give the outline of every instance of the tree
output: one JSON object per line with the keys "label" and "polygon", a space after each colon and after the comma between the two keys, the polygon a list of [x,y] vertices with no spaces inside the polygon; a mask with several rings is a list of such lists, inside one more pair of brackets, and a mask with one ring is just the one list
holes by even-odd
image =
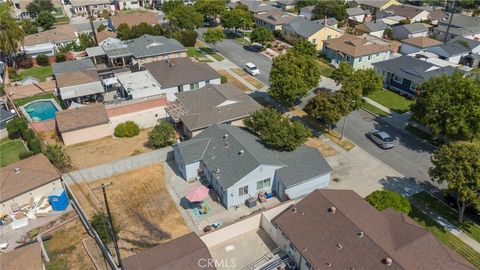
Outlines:
{"label": "tree", "polygon": [[354,71],[352,66],[346,62],[342,61],[339,65],[339,67],[332,72],[331,79],[335,80],[337,83],[337,85],[344,82],[349,80],[353,75]]}
{"label": "tree", "polygon": [[29,19],[25,19],[20,22],[21,27],[25,33],[26,34],[28,35],[38,33],[38,27],[35,21],[33,21]]}
{"label": "tree", "polygon": [[197,36],[198,35],[196,31],[190,30],[181,30],[173,32],[172,37],[180,42],[183,46],[188,47],[194,47],[196,42]]}
{"label": "tree", "polygon": [[196,1],[194,6],[197,12],[201,14],[206,17],[211,17],[216,18],[226,10],[225,3],[225,1],[221,0],[200,0]]}
{"label": "tree", "polygon": [[201,26],[203,22],[203,15],[197,12],[194,7],[186,5],[181,5],[174,8],[167,16],[173,26],[186,30],[190,30],[192,31]]}
{"label": "tree", "polygon": [[253,29],[251,36],[251,41],[254,42],[260,43],[264,46],[268,43],[275,40],[275,38],[272,32],[269,30],[265,28],[261,27],[256,27],[258,28]]}
{"label": "tree", "polygon": [[292,48],[292,49],[295,53],[303,55],[309,57],[317,57],[317,52],[316,47],[314,44],[307,40],[301,39],[297,39],[299,40],[295,41],[294,45]]}
{"label": "tree", "polygon": [[361,85],[361,92],[363,96],[367,96],[371,93],[378,92],[376,91],[381,91],[383,88],[383,80],[380,74],[379,74],[373,69],[362,69],[355,71],[353,80],[354,79],[359,81]]}
{"label": "tree", "polygon": [[[109,222],[107,215],[102,211],[98,211],[100,212],[96,212],[92,215],[91,222],[90,220],[92,227],[93,227],[104,244],[108,244],[112,241],[112,237],[109,225],[108,226]],[[115,235],[118,235],[119,231],[120,231],[118,226],[116,226],[115,221],[112,216],[113,223],[115,224],[112,224]]]}
{"label": "tree", "polygon": [[56,144],[49,144],[48,146],[47,144],[45,151],[45,155],[54,166],[62,173],[69,172],[72,168],[71,160],[69,156],[60,145]]}
{"label": "tree", "polygon": [[462,224],[465,208],[471,205],[480,206],[480,146],[478,143],[462,142],[457,142],[444,145],[434,152],[431,159],[434,166],[429,171],[432,181],[436,181],[440,183],[447,182],[449,190],[453,191],[457,195],[458,219]]}
{"label": "tree", "polygon": [[472,78],[463,76],[459,71],[451,76],[445,75],[434,77],[418,86],[417,88],[418,96],[411,108],[412,115],[412,119],[427,126],[435,135],[445,137],[451,140],[472,140],[479,137],[480,133],[480,84],[476,83]]}
{"label": "tree", "polygon": [[[10,5],[0,5],[0,51],[8,58],[15,54],[23,41],[25,33],[17,23],[16,19],[12,17],[13,12]],[[15,61],[12,62],[16,65]]]}
{"label": "tree", "polygon": [[223,13],[220,20],[223,27],[229,29],[233,29],[236,31],[238,28],[249,27],[253,24],[252,18],[248,10],[248,8],[246,11],[241,8],[238,5],[236,8]]}
{"label": "tree", "polygon": [[6,125],[6,129],[8,134],[8,137],[12,139],[18,138],[21,136],[22,132],[28,128],[28,123],[26,119],[16,116],[10,120]]}
{"label": "tree", "polygon": [[400,20],[399,23],[400,25],[404,25],[412,23],[411,22],[411,20],[407,18],[407,19]]}
{"label": "tree", "polygon": [[34,0],[26,6],[26,9],[28,12],[32,17],[36,17],[43,11],[50,13],[53,11],[54,11],[54,6],[51,0]]}
{"label": "tree", "polygon": [[282,116],[279,112],[272,108],[266,108],[252,113],[250,117],[244,121],[245,124],[251,131],[259,136],[265,144],[275,149],[283,151],[292,151],[305,142],[308,138],[312,136],[311,130],[307,128],[298,122],[292,122],[287,116]]}
{"label": "tree", "polygon": [[412,208],[411,204],[408,199],[393,191],[385,190],[377,190],[372,193],[365,198],[368,202],[378,210],[382,211],[388,208],[391,208],[404,213],[407,214],[411,213]]}
{"label": "tree", "polygon": [[160,148],[168,146],[173,144],[176,140],[176,133],[174,127],[169,123],[165,121],[161,120],[157,125],[155,125],[153,129],[149,132],[148,143],[154,148]]}
{"label": "tree", "polygon": [[341,109],[347,105],[343,104],[346,100],[341,99],[337,93],[330,93],[322,91],[309,101],[306,106],[305,109],[313,118],[318,119],[324,122],[330,130],[332,125],[333,125],[339,121],[343,114],[343,110]]}
{"label": "tree", "polygon": [[38,56],[37,54],[36,60],[37,64],[41,66],[45,66],[49,65],[49,60],[47,55],[43,54],[39,54]]}
{"label": "tree", "polygon": [[317,86],[320,80],[320,69],[317,60],[310,57],[307,57],[290,52],[289,53],[274,58],[270,75],[270,82],[269,95],[281,103],[287,106],[291,106],[300,98],[306,95],[313,87]]}
{"label": "tree", "polygon": [[215,50],[215,47],[216,43],[221,42],[225,37],[224,33],[222,28],[208,28],[203,34],[203,38],[205,41],[206,42],[213,45],[213,46]]}
{"label": "tree", "polygon": [[55,21],[55,17],[48,11],[42,11],[37,15],[36,19],[36,23],[44,30],[47,30],[51,28],[54,25]]}
{"label": "tree", "polygon": [[313,11],[313,16],[315,20],[320,20],[324,19],[325,16],[329,17],[333,17],[337,19],[339,22],[343,21],[347,18],[346,7],[338,1],[333,0],[330,0],[326,1],[319,1],[317,2]]}
{"label": "tree", "polygon": [[[126,40],[130,39],[131,33],[131,29],[129,25],[125,23],[121,23],[118,27],[117,32],[117,37],[122,40]],[[171,1],[174,2],[176,1]]]}
{"label": "tree", "polygon": [[77,49],[76,47],[76,51],[83,51],[87,48],[94,47],[95,45],[95,43],[93,39],[86,33],[81,33],[78,35],[79,41],[79,45]]}
{"label": "tree", "polygon": [[161,8],[164,13],[168,16],[174,9],[180,6],[184,5],[183,2],[184,1],[162,1],[163,3]]}

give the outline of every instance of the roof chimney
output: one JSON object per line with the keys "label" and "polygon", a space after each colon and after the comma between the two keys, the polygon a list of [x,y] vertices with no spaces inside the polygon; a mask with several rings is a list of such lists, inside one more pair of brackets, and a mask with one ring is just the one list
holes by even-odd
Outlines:
{"label": "roof chimney", "polygon": [[335,213],[336,211],[336,207],[334,206],[331,207],[327,210],[332,213]]}
{"label": "roof chimney", "polygon": [[393,262],[393,260],[389,257],[388,257],[384,259],[383,262],[385,264],[388,266],[391,266]]}
{"label": "roof chimney", "polygon": [[324,21],[324,26],[327,26],[327,17],[325,14]]}
{"label": "roof chimney", "polygon": [[17,174],[21,172],[21,171],[20,167],[16,167],[14,170],[15,173]]}

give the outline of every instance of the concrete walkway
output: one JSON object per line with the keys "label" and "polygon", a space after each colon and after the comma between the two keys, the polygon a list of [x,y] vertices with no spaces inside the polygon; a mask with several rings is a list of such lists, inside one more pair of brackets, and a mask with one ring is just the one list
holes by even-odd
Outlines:
{"label": "concrete walkway", "polygon": [[381,110],[391,115],[388,116],[380,117],[381,119],[391,125],[401,129],[405,129],[409,122],[411,117],[411,113],[407,112],[402,114],[397,113],[393,111],[379,103],[369,98],[363,96],[363,100]]}

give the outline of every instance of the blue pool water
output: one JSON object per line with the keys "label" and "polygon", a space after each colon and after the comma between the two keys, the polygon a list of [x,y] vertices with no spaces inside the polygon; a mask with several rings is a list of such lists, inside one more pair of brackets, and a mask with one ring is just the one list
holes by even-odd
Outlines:
{"label": "blue pool water", "polygon": [[35,101],[24,108],[25,110],[29,115],[32,120],[37,120],[41,121],[50,119],[55,118],[55,114],[58,110],[54,104],[50,101],[46,101]]}

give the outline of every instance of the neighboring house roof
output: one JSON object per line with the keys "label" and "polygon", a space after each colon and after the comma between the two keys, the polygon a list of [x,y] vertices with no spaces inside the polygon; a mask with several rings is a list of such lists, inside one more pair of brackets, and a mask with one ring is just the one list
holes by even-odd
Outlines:
{"label": "neighboring house roof", "polygon": [[477,41],[464,38],[460,36],[456,38],[451,40],[446,44],[442,44],[431,49],[439,49],[443,52],[442,56],[448,57],[467,54],[477,47],[480,46],[480,41]]}
{"label": "neighboring house roof", "polygon": [[265,12],[275,8],[275,2],[267,2],[251,0],[242,0],[238,2],[235,3],[240,3],[248,7],[249,11],[255,13]]}
{"label": "neighboring house roof", "polygon": [[85,49],[85,51],[89,57],[94,57],[106,55],[106,54],[102,47],[100,46],[96,46],[94,47],[90,47]]}
{"label": "neighboring house roof", "polygon": [[95,69],[95,66],[93,62],[90,58],[82,58],[84,59],[77,60],[60,62],[51,64],[53,74],[57,76],[57,75],[61,74],[66,73],[83,70],[91,70]]}
{"label": "neighboring house roof", "polygon": [[282,25],[287,23],[296,18],[296,16],[278,9],[273,9],[264,13],[255,14],[254,16],[255,18],[263,21],[272,25]]}
{"label": "neighboring house roof", "polygon": [[58,25],[51,29],[34,34],[29,35],[25,36],[23,43],[24,46],[31,46],[48,43],[57,44],[59,43],[70,42],[77,40],[76,29],[72,26],[67,24],[65,25]]}
{"label": "neighboring house roof", "polygon": [[346,11],[349,16],[363,15],[366,14],[366,11],[359,7],[354,7],[350,8],[347,8]]}
{"label": "neighboring house roof", "polygon": [[79,70],[81,71],[76,71],[60,74],[56,76],[56,81],[58,89],[59,88],[65,87],[85,84],[95,82],[100,82],[101,80],[96,70]]}
{"label": "neighboring house roof", "polygon": [[162,88],[169,88],[187,84],[216,79],[221,77],[219,73],[209,66],[208,64],[196,62],[187,57],[180,58],[176,58],[162,61],[157,61],[145,64],[144,65],[145,69],[152,75]]}
{"label": "neighboring house roof", "polygon": [[6,124],[6,122],[16,116],[16,113],[9,111],[5,105],[5,101],[2,99],[0,99],[0,130],[2,130],[5,128]]}
{"label": "neighboring house roof", "polygon": [[96,33],[98,43],[100,43],[106,39],[110,37],[112,38],[116,38],[117,36],[117,34],[113,32],[109,31],[106,29]]}
{"label": "neighboring house roof", "polygon": [[274,224],[314,269],[325,269],[327,264],[335,269],[442,269],[473,270],[474,268],[468,261],[443,244],[429,232],[424,229],[405,214],[389,208],[379,212],[365,200],[353,191],[349,190],[317,189],[295,205],[291,206],[272,220]]}
{"label": "neighboring house roof", "polygon": [[294,5],[299,1],[297,0],[276,0],[275,2],[279,4],[287,6],[290,5]]}
{"label": "neighboring house roof", "polygon": [[170,39],[163,36],[144,35],[132,40],[126,41],[128,49],[135,58],[140,58],[159,55],[167,54],[186,51],[186,49],[181,43],[174,39]]}
{"label": "neighboring house roof", "polygon": [[160,22],[157,18],[155,13],[151,12],[138,12],[126,13],[118,12],[118,14],[109,17],[114,27],[117,28],[120,24],[124,23],[130,26],[131,27],[139,24],[144,22],[150,25],[157,24]]}
{"label": "neighboring house roof", "polygon": [[60,175],[56,169],[43,154],[38,154],[19,161],[1,168],[0,169],[0,193],[1,202],[3,202],[49,183],[60,178]]}
{"label": "neighboring house roof", "polygon": [[127,92],[132,94],[135,99],[135,96],[143,97],[150,96],[155,92],[158,96],[161,92],[160,91],[161,87],[157,83],[153,77],[146,71],[139,71],[137,72],[122,74],[116,76],[119,82]]}
{"label": "neighboring house roof", "polygon": [[109,118],[106,110],[104,104],[95,104],[93,105],[78,107],[73,109],[63,110],[56,113],[56,120],[58,129],[61,133],[73,131],[87,128],[110,123],[109,122]]}
{"label": "neighboring house roof", "polygon": [[[204,269],[215,269],[214,265],[206,263],[213,260],[205,243],[194,233],[190,233],[185,235],[148,249],[134,255],[128,257],[123,260],[123,266],[128,270],[140,269],[143,270],[163,270],[186,269],[197,270]],[[205,266],[200,262],[205,259]]]}
{"label": "neighboring house roof", "polygon": [[389,13],[407,18],[413,18],[417,16],[423,12],[426,12],[426,10],[415,7],[403,5],[399,5],[397,6],[393,5],[389,7],[384,10]]}
{"label": "neighboring house roof", "polygon": [[378,21],[376,22],[369,22],[360,24],[356,26],[355,27],[355,28],[368,33],[373,32],[382,31],[388,28],[388,25],[386,24],[382,21]]}
{"label": "neighboring house roof", "polygon": [[294,33],[305,38],[308,38],[319,31],[325,27],[322,23],[307,20],[301,17],[298,17],[291,21],[287,24],[283,26],[284,29],[289,32]]}
{"label": "neighboring house roof", "polygon": [[[370,6],[371,7],[378,8],[382,8],[386,5],[390,3],[392,5],[400,5],[400,3],[396,1],[388,0],[355,0],[356,3],[360,5]],[[388,8],[390,6],[389,4]],[[387,8],[386,6],[385,8]]]}
{"label": "neighboring house roof", "polygon": [[109,0],[69,0],[70,4],[74,7],[81,6],[93,5],[106,4],[111,4],[111,1]]}
{"label": "neighboring house roof", "polygon": [[429,16],[428,14],[428,19],[434,21],[432,20],[437,20],[448,19],[449,17],[449,16],[445,11],[439,10],[433,10],[435,11],[430,11]]}
{"label": "neighboring house roof", "polygon": [[315,6],[306,6],[304,7],[303,7],[300,9],[300,13],[306,12],[309,13],[313,12],[313,11],[315,8]]}
{"label": "neighboring house roof", "polygon": [[376,21],[381,21],[385,23],[390,26],[399,24],[400,21],[405,19],[407,18],[400,16],[397,15],[393,16],[385,17]]}
{"label": "neighboring house roof", "polygon": [[394,26],[393,29],[398,28],[402,28],[406,29],[406,31],[412,34],[424,32],[426,32],[428,31],[428,27],[426,24],[418,22],[419,23],[414,23],[402,25]]}
{"label": "neighboring house roof", "polygon": [[[449,29],[449,33],[464,36],[469,35],[476,34],[480,33],[480,17],[473,17],[461,14],[453,14],[451,25]],[[449,22],[449,17],[438,21],[438,26],[434,30],[440,31],[442,32],[446,32],[447,26]]]}
{"label": "neighboring house roof", "polygon": [[399,57],[386,60],[381,62],[371,64],[376,68],[386,71],[404,78],[416,83],[421,83],[433,77],[445,74],[450,75],[459,70],[451,66],[447,66],[441,67],[427,61],[412,57],[403,55]]}
{"label": "neighboring house roof", "polygon": [[165,109],[174,119],[178,119],[191,131],[202,129],[214,124],[241,119],[249,116],[254,111],[261,109],[261,106],[254,100],[231,83],[217,85],[208,85],[199,89],[179,93],[175,94],[178,102],[181,106],[181,110],[177,110],[177,114],[169,108]]}
{"label": "neighboring house roof", "polygon": [[443,43],[439,41],[434,39],[422,36],[421,37],[417,37],[401,40],[402,43],[410,45],[415,47],[424,49],[425,48],[441,45]]}
{"label": "neighboring house roof", "polygon": [[346,34],[341,37],[324,41],[328,48],[351,56],[356,57],[363,56],[386,51],[391,51],[391,47],[388,45],[381,44],[373,39],[365,35],[357,36]]}
{"label": "neighboring house roof", "polygon": [[40,244],[38,242],[28,245],[24,247],[14,249],[11,251],[1,254],[0,255],[0,264],[2,267],[2,269],[15,270],[43,270],[43,264]]}

